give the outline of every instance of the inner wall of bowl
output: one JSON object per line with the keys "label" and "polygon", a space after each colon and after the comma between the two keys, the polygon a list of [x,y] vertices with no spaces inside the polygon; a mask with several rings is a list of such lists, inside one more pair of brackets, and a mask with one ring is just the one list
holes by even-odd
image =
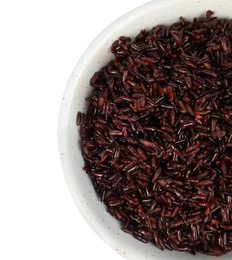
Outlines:
{"label": "inner wall of bowl", "polygon": [[[89,81],[94,72],[98,70],[113,58],[110,49],[112,42],[122,35],[127,36],[134,37],[143,29],[149,29],[158,24],[163,24],[167,25],[177,21],[180,16],[190,19],[194,17],[204,16],[207,10],[215,11],[215,16],[222,17],[231,17],[232,1],[220,0],[199,0],[163,1],[159,0],[157,1],[152,1],[134,10],[120,18],[104,30],[94,41],[85,52],[71,75],[64,97],[60,113],[59,136],[60,150],[63,168],[68,185],[75,201],[79,209],[86,220],[100,237],[127,259],[141,260],[142,259],[181,259],[185,260],[196,259],[210,259],[215,258],[198,254],[194,256],[187,253],[178,252],[162,251],[158,250],[152,243],[144,244],[137,240],[130,235],[121,231],[119,222],[106,212],[105,206],[101,203],[94,190],[90,179],[82,169],[83,165],[83,160],[81,155],[80,140],[77,127],[75,123],[77,111],[85,111],[85,99],[91,92]],[[231,259],[232,252],[224,256],[219,259]]]}

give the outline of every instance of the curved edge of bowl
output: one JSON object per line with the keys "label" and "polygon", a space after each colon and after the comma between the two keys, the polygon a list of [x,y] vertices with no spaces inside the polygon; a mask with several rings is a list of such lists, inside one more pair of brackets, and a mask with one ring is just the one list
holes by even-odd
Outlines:
{"label": "curved edge of bowl", "polygon": [[[57,130],[58,148],[61,165],[64,175],[66,183],[73,199],[79,211],[83,218],[89,225],[92,229],[104,242],[118,253],[123,257],[125,257],[124,253],[116,248],[113,243],[106,239],[106,237],[102,234],[100,229],[93,222],[90,217],[86,217],[85,213],[85,209],[75,195],[76,191],[72,184],[72,179],[68,173],[70,170],[69,165],[71,163],[67,162],[68,156],[67,156],[69,148],[66,141],[68,120],[68,116],[70,108],[70,104],[75,90],[77,86],[78,75],[81,75],[82,71],[85,66],[87,61],[86,57],[91,55],[97,45],[99,45],[102,41],[102,39],[107,38],[110,32],[114,31],[119,25],[129,21],[131,19],[133,19],[134,15],[144,11],[144,9],[148,8],[154,5],[165,5],[171,2],[173,2],[176,0],[169,0],[165,1],[161,0],[151,0],[146,3],[137,7],[121,16],[107,26],[104,30],[100,31],[97,37],[95,37],[86,49],[79,59],[72,72],[69,79],[64,91],[62,99],[58,116],[58,125]],[[65,161],[64,156],[66,156]]]}

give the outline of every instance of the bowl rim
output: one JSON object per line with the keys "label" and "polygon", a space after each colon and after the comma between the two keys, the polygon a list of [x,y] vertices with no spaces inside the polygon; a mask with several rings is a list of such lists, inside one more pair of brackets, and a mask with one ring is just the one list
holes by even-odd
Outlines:
{"label": "bowl rim", "polygon": [[62,160],[63,155],[67,152],[68,148],[64,141],[66,137],[67,131],[66,127],[67,125],[70,108],[70,102],[77,87],[77,83],[75,75],[82,75],[82,74],[86,67],[87,57],[91,57],[94,53],[95,46],[101,43],[103,38],[107,39],[112,32],[120,25],[142,12],[146,9],[152,6],[163,6],[172,3],[180,2],[184,0],[149,0],[148,2],[138,6],[127,12],[116,19],[99,32],[97,36],[92,40],[78,60],[71,74],[64,90],[59,111],[58,118],[57,138],[58,140],[58,148],[61,165],[67,186],[76,205],[83,218],[97,235],[102,238],[104,242],[112,248],[114,248],[110,242],[101,234],[101,230],[88,218],[84,216],[85,209],[80,201],[76,199],[74,195],[75,191],[72,186],[69,178],[69,174],[63,159]]}

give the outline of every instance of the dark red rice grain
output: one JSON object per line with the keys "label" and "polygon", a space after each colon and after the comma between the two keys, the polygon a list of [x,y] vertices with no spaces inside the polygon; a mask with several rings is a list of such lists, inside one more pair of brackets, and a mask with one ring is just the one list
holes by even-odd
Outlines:
{"label": "dark red rice grain", "polygon": [[157,25],[149,31],[143,30],[132,40],[128,37],[122,36],[112,44],[111,50],[115,58],[92,76],[90,83],[94,88],[94,92],[87,100],[89,104],[86,114],[78,112],[76,122],[80,127],[83,157],[85,162],[84,170],[88,173],[99,196],[106,205],[109,213],[117,218],[122,224],[122,230],[143,242],[151,241],[160,249],[186,251],[193,254],[197,252],[217,256],[227,253],[232,249],[232,84],[232,20],[213,18],[213,11],[208,11],[205,17],[195,18],[190,22],[181,17],[179,21],[169,26]]}

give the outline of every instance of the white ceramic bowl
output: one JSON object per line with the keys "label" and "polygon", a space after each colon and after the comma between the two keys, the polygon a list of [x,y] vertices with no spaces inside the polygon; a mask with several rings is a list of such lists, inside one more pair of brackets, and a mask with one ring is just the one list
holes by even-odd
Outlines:
{"label": "white ceramic bowl", "polygon": [[[207,10],[214,10],[217,17],[232,17],[232,0],[156,0],[143,5],[119,18],[105,29],[92,43],[85,52],[77,64],[71,76],[65,91],[60,111],[58,131],[59,149],[63,169],[69,188],[78,208],[86,220],[99,236],[122,255],[128,259],[138,260],[145,259],[161,259],[165,260],[172,259],[174,260],[179,259],[187,260],[194,259],[214,259],[214,257],[205,256],[200,254],[193,256],[187,253],[166,250],[162,251],[158,249],[151,243],[145,244],[137,240],[130,235],[121,231],[118,221],[105,211],[105,206],[99,200],[96,195],[89,178],[82,170],[83,162],[79,145],[79,139],[76,123],[76,115],[78,111],[85,111],[85,98],[90,92],[89,81],[94,72],[98,70],[108,62],[113,56],[110,51],[110,47],[113,41],[122,35],[134,37],[142,29],[148,29],[158,24],[170,24],[178,20],[180,16],[191,19],[195,17],[203,16]],[[220,257],[223,260],[232,258],[232,252]]]}

